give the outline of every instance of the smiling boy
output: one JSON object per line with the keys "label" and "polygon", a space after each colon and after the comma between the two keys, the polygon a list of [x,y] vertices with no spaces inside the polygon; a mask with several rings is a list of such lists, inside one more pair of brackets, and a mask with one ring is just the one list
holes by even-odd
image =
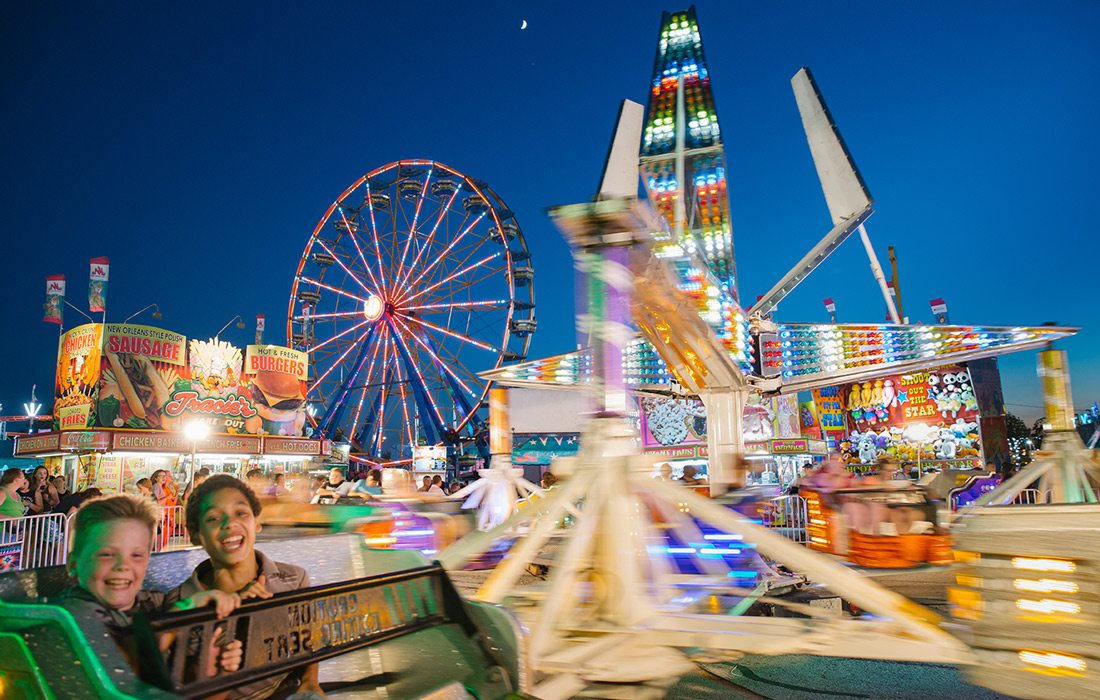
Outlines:
{"label": "smiling boy", "polygon": [[[141,589],[150,559],[155,529],[160,519],[158,508],[149,500],[133,495],[121,494],[86,501],[76,512],[73,523],[72,548],[68,563],[69,572],[77,578],[77,584],[63,593],[57,603],[75,613],[89,611],[102,622],[132,667],[138,671],[137,656],[130,631],[133,615],[138,612],[154,613],[166,610],[166,594]],[[203,591],[177,606],[192,607],[214,604],[219,617],[224,617],[239,605],[241,598],[219,591]],[[221,667],[234,671],[240,661],[239,643],[221,653]]]}
{"label": "smiling boy", "polygon": [[[308,573],[302,568],[291,564],[276,562],[254,548],[256,536],[262,528],[257,519],[261,511],[261,504],[254,492],[243,482],[229,475],[219,474],[210,477],[197,486],[186,502],[185,513],[187,530],[193,544],[201,545],[210,558],[197,566],[191,576],[169,598],[182,598],[210,590],[218,590],[246,597],[270,598],[273,594],[296,590],[309,586]],[[258,681],[230,691],[229,698],[265,698],[294,684],[296,679],[283,674]],[[296,692],[312,692],[324,697],[318,681],[318,664],[312,664],[303,670]]]}

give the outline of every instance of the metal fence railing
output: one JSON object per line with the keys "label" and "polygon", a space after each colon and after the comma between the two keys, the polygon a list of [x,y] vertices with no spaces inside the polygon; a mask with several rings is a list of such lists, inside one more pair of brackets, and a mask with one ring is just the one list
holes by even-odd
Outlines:
{"label": "metal fence railing", "polygon": [[41,514],[12,519],[0,520],[0,571],[7,571],[51,566],[65,563],[67,558],[69,529],[65,516],[61,514]]}
{"label": "metal fence railing", "polygon": [[762,525],[800,544],[805,544],[809,541],[806,527],[808,520],[806,499],[798,495],[786,495],[769,500],[762,504]]}
{"label": "metal fence railing", "polygon": [[[0,573],[66,564],[67,563],[72,517],[62,514],[44,514],[0,520]],[[154,534],[153,553],[192,547],[185,528],[183,505],[163,509],[163,514]]]}
{"label": "metal fence railing", "polygon": [[192,546],[185,530],[184,505],[164,508],[162,519],[158,527],[153,546],[153,552],[169,551]]}

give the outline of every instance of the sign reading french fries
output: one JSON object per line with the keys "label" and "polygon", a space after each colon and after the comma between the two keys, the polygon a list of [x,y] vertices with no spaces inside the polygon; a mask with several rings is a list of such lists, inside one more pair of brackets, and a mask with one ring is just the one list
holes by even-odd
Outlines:
{"label": "sign reading french fries", "polygon": [[149,326],[122,324],[87,324],[70,330],[61,337],[54,408],[60,430],[82,430],[93,427],[175,431],[191,420],[201,420],[209,424],[213,433],[300,437],[305,431],[305,396],[309,355],[283,346],[249,345],[245,354],[231,344],[217,339],[188,341],[184,335]]}

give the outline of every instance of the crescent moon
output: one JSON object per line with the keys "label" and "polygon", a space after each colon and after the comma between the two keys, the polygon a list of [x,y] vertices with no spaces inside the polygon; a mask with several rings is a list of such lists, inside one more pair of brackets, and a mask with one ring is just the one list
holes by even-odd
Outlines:
{"label": "crescent moon", "polygon": [[521,23],[521,30],[523,30],[527,28],[527,22],[524,18]]}

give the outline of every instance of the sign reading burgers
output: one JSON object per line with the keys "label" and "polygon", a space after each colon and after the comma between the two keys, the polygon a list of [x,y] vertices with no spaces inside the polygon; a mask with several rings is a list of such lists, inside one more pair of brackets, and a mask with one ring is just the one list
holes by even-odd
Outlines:
{"label": "sign reading burgers", "polygon": [[249,345],[246,349],[242,390],[246,389],[257,414],[244,422],[249,433],[289,436],[299,436],[303,434],[306,420],[306,394],[308,374],[308,357],[306,353],[280,346],[266,345]]}

